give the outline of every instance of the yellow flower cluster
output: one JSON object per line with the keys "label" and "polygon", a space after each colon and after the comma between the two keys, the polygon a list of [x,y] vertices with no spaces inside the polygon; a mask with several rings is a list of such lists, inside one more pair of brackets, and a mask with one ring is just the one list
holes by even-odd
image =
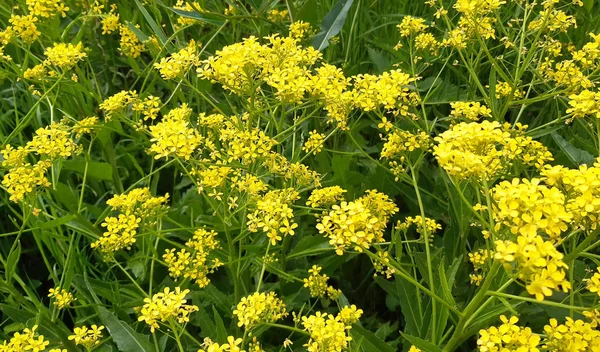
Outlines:
{"label": "yellow flower cluster", "polygon": [[169,194],[165,194],[165,196],[152,196],[149,187],[137,188],[133,189],[128,192],[119,195],[115,195],[106,202],[113,210],[117,210],[127,215],[131,214],[144,220],[158,216],[166,210],[167,206],[165,205],[169,198]]}
{"label": "yellow flower cluster", "polygon": [[[302,317],[302,323],[304,327],[310,334],[310,340],[304,345],[309,352],[320,352],[324,351],[337,352],[345,351],[348,346],[348,342],[353,339],[347,333],[351,328],[351,324],[359,319],[363,310],[352,310],[351,320],[344,321],[340,312],[335,316],[331,314],[327,314],[318,312],[308,317]],[[347,313],[351,311],[347,311],[343,316],[348,317]]]}
{"label": "yellow flower cluster", "polygon": [[115,252],[125,248],[130,249],[136,241],[135,235],[142,221],[146,224],[150,225],[154,223],[154,219],[162,214],[167,208],[165,204],[168,199],[168,195],[157,197],[153,197],[150,192],[149,188],[138,188],[120,195],[116,195],[107,201],[107,205],[111,206],[113,211],[117,210],[121,212],[117,217],[107,217],[101,225],[108,230],[95,242],[91,244],[92,248],[98,248],[105,256],[109,257],[113,256]]}
{"label": "yellow flower cluster", "polygon": [[555,63],[554,60],[547,58],[540,66],[539,71],[545,79],[552,80],[559,87],[563,87],[572,92],[577,92],[583,89],[587,89],[593,87],[594,85],[588,77],[584,74],[579,66],[572,60],[565,60]]}
{"label": "yellow flower cluster", "polygon": [[101,225],[107,228],[107,231],[95,242],[91,244],[91,248],[98,248],[105,256],[111,256],[118,251],[125,248],[129,250],[136,241],[135,236],[141,219],[133,215],[118,214],[120,215],[117,217],[107,217]]}
{"label": "yellow flower cluster", "polygon": [[428,234],[434,234],[438,231],[442,229],[441,225],[439,224],[433,219],[427,217],[423,218],[423,217],[419,215],[412,217],[409,216],[405,218],[404,222],[397,221],[396,229],[403,231],[406,231],[410,227],[415,224],[415,228],[418,233],[422,234],[424,226]]}
{"label": "yellow flower cluster", "polygon": [[[123,55],[128,56],[134,59],[140,56],[145,49],[144,45],[139,40],[136,34],[126,25],[121,25],[119,29],[121,38],[120,39],[120,45],[119,50]],[[139,24],[134,26],[139,29]]]}
{"label": "yellow flower cluster", "polygon": [[[177,1],[174,7],[176,9],[185,11],[190,12],[204,12],[204,10],[198,2],[194,1],[195,2],[190,2],[183,0],[177,0]],[[177,18],[177,24],[180,26],[190,26],[196,24],[202,24],[202,22],[198,20],[191,18],[181,16]]]}
{"label": "yellow flower cluster", "polygon": [[351,306],[346,306],[341,309],[339,313],[340,318],[342,322],[348,325],[354,324],[354,323],[358,322],[363,313],[362,309],[358,309],[355,305],[349,305]]}
{"label": "yellow flower cluster", "polygon": [[132,109],[134,111],[140,113],[144,116],[144,120],[149,120],[147,119],[155,120],[157,116],[160,111],[160,108],[162,104],[160,98],[150,95],[143,99],[144,100],[139,99],[133,102]]}
{"label": "yellow flower cluster", "polygon": [[172,110],[156,125],[150,126],[151,140],[153,143],[149,149],[150,153],[155,154],[154,159],[173,157],[177,157],[189,160],[193,152],[198,148],[202,141],[202,137],[197,130],[191,127],[188,119],[191,114],[191,110],[185,103],[180,107]]}
{"label": "yellow flower cluster", "polygon": [[72,302],[76,300],[76,298],[74,298],[72,293],[66,290],[58,288],[51,288],[49,291],[48,297],[55,299],[53,303],[58,309],[62,309],[66,308],[70,306]]}
{"label": "yellow flower cluster", "polygon": [[198,311],[198,307],[194,305],[187,305],[185,297],[191,290],[187,289],[182,291],[180,287],[176,287],[175,289],[165,288],[163,292],[156,293],[150,298],[144,298],[144,306],[136,308],[139,312],[138,321],[142,321],[149,325],[152,332],[159,328],[159,322],[163,323],[168,321],[174,319],[181,324],[189,322],[189,317],[191,313]]}
{"label": "yellow flower cluster", "polygon": [[388,251],[384,251],[378,250],[377,253],[377,258],[373,259],[372,260],[375,272],[372,276],[376,277],[380,274],[385,276],[387,279],[391,279],[393,274],[397,271],[392,267],[390,265],[390,255]]}
{"label": "yellow flower cluster", "polygon": [[273,323],[287,316],[288,314],[285,305],[282,300],[278,298],[274,292],[264,293],[255,292],[254,294],[242,298],[233,312],[238,321],[238,326],[248,330],[262,323]]}
{"label": "yellow flower cluster", "polygon": [[596,160],[591,168],[583,164],[577,169],[570,169],[560,166],[547,167],[541,172],[547,184],[558,187],[565,195],[567,200],[566,205],[566,210],[573,216],[573,226],[589,230],[596,230],[600,216],[600,161]]}
{"label": "yellow flower cluster", "polygon": [[[14,202],[19,202],[28,194],[32,193],[39,187],[49,187],[50,183],[46,177],[46,172],[51,166],[53,162],[61,158],[66,158],[78,153],[80,149],[70,136],[77,128],[69,126],[64,122],[56,122],[44,128],[39,128],[32,140],[23,147],[19,147],[16,149],[9,144],[0,152],[3,156],[2,167],[9,169],[3,176],[2,184],[7,190],[10,195],[10,200]],[[30,154],[35,154],[41,157],[36,163],[29,163]],[[82,133],[86,131],[78,130],[77,133]]]}
{"label": "yellow flower cluster", "polygon": [[596,118],[600,118],[600,92],[593,92],[586,89],[576,94],[569,95],[569,101],[568,103],[570,107],[566,110],[567,114],[572,114],[572,118],[579,118],[587,116],[595,116]]}
{"label": "yellow flower cluster", "polygon": [[193,238],[186,242],[186,247],[177,252],[175,248],[166,250],[163,258],[168,267],[170,276],[177,280],[181,276],[187,279],[194,280],[199,287],[205,287],[211,282],[207,275],[214,272],[222,264],[218,259],[214,259],[211,264],[208,261],[208,257],[213,250],[220,248],[220,243],[217,238],[217,234],[214,230],[208,231],[202,228],[195,231]]}
{"label": "yellow flower cluster", "polygon": [[78,152],[77,144],[70,138],[71,128],[62,123],[52,123],[52,124],[43,128],[39,128],[32,140],[25,147],[37,154],[49,157],[51,160],[59,158],[67,158]]}
{"label": "yellow flower cluster", "polygon": [[462,118],[473,121],[477,121],[481,117],[491,117],[491,109],[484,105],[478,102],[466,102],[461,101],[457,102],[451,102],[450,104],[452,109],[449,116],[456,118]]}
{"label": "yellow flower cluster", "polygon": [[325,135],[318,132],[318,131],[314,130],[309,132],[309,137],[304,144],[302,149],[306,152],[310,154],[311,153],[315,155],[321,152],[323,148],[323,144],[325,137]]}
{"label": "yellow flower cluster", "polygon": [[197,66],[199,62],[197,51],[200,46],[193,40],[191,40],[186,47],[166,58],[163,58],[158,62],[153,65],[160,73],[163,78],[167,80],[179,77],[186,73],[192,66]]}
{"label": "yellow flower cluster", "polygon": [[279,23],[285,21],[290,18],[289,17],[288,11],[286,9],[282,10],[273,9],[268,11],[267,15],[267,19],[268,19],[273,22]]}
{"label": "yellow flower cluster", "polygon": [[480,352],[499,352],[508,351],[531,352],[539,352],[538,348],[541,339],[539,335],[533,333],[529,327],[521,327],[516,325],[518,318],[513,316],[509,319],[503,315],[499,316],[503,324],[498,327],[493,326],[487,329],[483,329],[479,331],[480,336],[477,342]]}
{"label": "yellow flower cluster", "polygon": [[82,43],[78,43],[77,45],[61,43],[56,43],[51,47],[46,49],[45,54],[47,58],[48,63],[58,67],[62,69],[68,69],[72,67],[79,61],[85,58],[88,55],[83,51],[83,47]]}
{"label": "yellow flower cluster", "polygon": [[540,168],[548,161],[553,160],[552,155],[545,146],[529,137],[525,136],[523,131],[527,126],[517,124],[517,129],[511,129],[508,124],[503,125],[495,121],[491,122],[486,120],[480,123],[473,122],[469,123],[460,123],[452,127],[435,138],[438,143],[433,149],[439,164],[450,175],[462,178],[472,177],[485,180],[493,179],[503,174],[508,168],[516,163]]}
{"label": "yellow flower cluster", "polygon": [[[275,90],[275,95],[279,100],[289,103],[299,103],[308,98],[316,99],[323,104],[323,108],[328,112],[329,122],[343,129],[347,128],[347,116],[355,107],[368,111],[383,108],[396,114],[408,115],[408,107],[418,102],[418,95],[410,90],[409,84],[415,80],[399,69],[385,72],[380,75],[363,74],[347,78],[339,68],[326,64],[312,68],[321,58],[322,54],[311,47],[304,48],[298,44],[298,32],[293,26],[290,37],[281,37],[274,35],[267,38],[268,43],[262,46],[256,37],[245,38],[242,42],[227,46],[203,62],[203,66],[197,70],[199,77],[207,79],[214,83],[218,82],[226,89],[240,95],[254,95],[261,89],[261,85],[265,83]],[[354,88],[349,90],[351,82]]]}
{"label": "yellow flower cluster", "polygon": [[567,230],[572,218],[571,213],[567,211],[565,204],[566,200],[564,195],[557,187],[550,187],[540,184],[541,180],[536,178],[529,180],[516,178],[511,181],[503,181],[495,186],[491,191],[492,199],[494,200],[493,211],[497,231],[501,229],[503,225],[508,227],[513,235],[521,235],[531,238],[541,232],[549,236],[553,243],[560,242],[560,234]]}
{"label": "yellow flower cluster", "polygon": [[417,18],[410,16],[404,16],[400,24],[397,25],[398,30],[399,29],[401,36],[406,37],[419,33],[423,31],[429,27],[425,24],[425,20],[421,18]]}
{"label": "yellow flower cluster", "polygon": [[43,351],[51,343],[47,340],[45,340],[43,335],[39,335],[36,331],[38,326],[36,325],[30,329],[26,328],[21,332],[15,332],[12,338],[8,341],[3,341],[0,345],[0,352],[10,352],[33,351]]}
{"label": "yellow flower cluster", "polygon": [[323,208],[328,207],[336,203],[340,202],[344,200],[344,195],[347,191],[343,189],[339,186],[330,186],[332,187],[327,187],[313,190],[306,203],[306,205],[315,208]]}
{"label": "yellow flower cluster", "polygon": [[[211,341],[205,341],[207,348],[198,350],[198,352],[247,352],[244,350],[237,346],[242,345],[243,339],[238,337],[237,339],[233,336],[227,336],[227,343],[219,345],[218,343],[214,343]],[[260,350],[256,351],[257,350],[251,350],[251,352],[261,352]]]}
{"label": "yellow flower cluster", "polygon": [[518,99],[522,98],[525,94],[525,92],[517,88],[518,87],[513,88],[510,83],[500,81],[496,83],[495,90],[495,95],[496,99],[502,99],[500,98],[510,97],[513,99]]}
{"label": "yellow flower cluster", "polygon": [[343,201],[338,205],[333,205],[332,210],[321,215],[318,220],[317,227],[319,232],[330,239],[330,244],[334,246],[338,255],[342,255],[347,249],[352,248],[360,252],[369,248],[372,244],[383,242],[383,232],[391,215],[395,214],[398,210],[394,203],[386,195],[370,189],[363,197],[359,198],[352,202]]}
{"label": "yellow flower cluster", "polygon": [[88,351],[94,346],[99,344],[102,337],[101,331],[105,328],[102,326],[92,325],[91,327],[83,326],[74,328],[73,334],[68,337],[69,340],[74,340],[75,344],[84,346]]}
{"label": "yellow flower cluster", "polygon": [[480,249],[476,252],[468,253],[469,260],[472,264],[474,268],[474,272],[469,275],[470,279],[470,282],[478,286],[480,285],[483,278],[483,271],[488,261],[494,258],[494,252],[486,249]]}
{"label": "yellow flower cluster", "polygon": [[280,190],[274,190],[269,192],[256,202],[256,210],[247,216],[248,219],[247,224],[249,232],[257,232],[260,230],[265,233],[269,239],[271,244],[274,245],[284,237],[290,235],[291,237],[295,233],[294,229],[298,226],[294,220],[294,214],[291,207],[292,203],[300,198],[298,192],[291,188]]}
{"label": "yellow flower cluster", "polygon": [[224,160],[230,163],[236,161],[246,166],[250,165],[259,159],[268,156],[271,149],[278,143],[274,139],[267,135],[263,130],[256,128],[245,128],[236,117],[233,117],[225,122],[223,128],[219,133],[218,139],[221,143],[225,153]]}
{"label": "yellow flower cluster", "polygon": [[597,268],[597,272],[594,273],[589,279],[585,279],[584,282],[586,283],[586,287],[589,291],[593,293],[597,293],[600,297],[600,268]]}
{"label": "yellow flower cluster", "polygon": [[495,242],[495,253],[494,258],[503,264],[506,269],[515,273],[517,278],[525,282],[525,286],[528,293],[535,296],[538,301],[544,300],[545,297],[552,296],[554,290],[562,289],[562,291],[567,292],[571,289],[571,285],[566,276],[567,264],[563,262],[563,254],[558,251],[554,246],[553,242],[545,241],[542,237],[537,235],[529,237],[521,235],[517,237],[516,242],[508,240],[503,241],[499,240]]}
{"label": "yellow flower cluster", "polygon": [[310,23],[302,21],[297,21],[289,25],[289,37],[290,37],[296,40],[301,41],[310,35],[313,31],[311,26]]}
{"label": "yellow flower cluster", "polygon": [[385,159],[389,160],[389,165],[392,172],[396,177],[396,182],[404,172],[407,159],[410,163],[410,155],[414,150],[425,151],[429,151],[433,144],[433,139],[426,133],[422,131],[415,134],[406,130],[395,129],[394,131],[387,135],[384,139],[385,142],[381,152],[380,159]]}
{"label": "yellow flower cluster", "polygon": [[101,22],[102,24],[102,34],[110,34],[118,29],[120,25],[119,22],[120,17],[117,11],[117,4],[111,4],[111,8],[110,12],[103,17]]}
{"label": "yellow flower cluster", "polygon": [[138,100],[138,96],[136,91],[122,91],[115,94],[106,99],[101,103],[100,102],[99,108],[104,111],[105,115],[105,119],[108,121],[112,119],[113,115],[123,112],[132,104]]}
{"label": "yellow flower cluster", "polygon": [[46,177],[46,173],[52,164],[49,161],[43,160],[34,164],[24,163],[21,165],[13,167],[3,176],[2,184],[10,195],[9,199],[13,202],[17,203],[22,200],[23,200],[26,195],[32,193],[37,187],[49,187],[50,183]]}
{"label": "yellow flower cluster", "polygon": [[546,335],[543,347],[549,351],[558,352],[579,352],[596,351],[600,350],[600,331],[597,330],[594,322],[590,323],[579,320],[574,320],[567,316],[564,324],[559,324],[555,318],[550,319],[549,324],[544,327],[544,331]]}
{"label": "yellow flower cluster", "polygon": [[304,287],[309,288],[311,297],[318,298],[323,298],[327,297],[332,300],[337,300],[342,291],[334,288],[328,285],[327,282],[329,278],[326,274],[320,274],[322,267],[315,265],[313,265],[311,269],[308,270],[309,277],[303,279]]}

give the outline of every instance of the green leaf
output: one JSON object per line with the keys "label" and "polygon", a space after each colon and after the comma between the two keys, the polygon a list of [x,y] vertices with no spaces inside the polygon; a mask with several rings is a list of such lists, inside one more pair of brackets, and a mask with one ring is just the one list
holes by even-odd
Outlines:
{"label": "green leaf", "polygon": [[222,343],[226,342],[227,338],[228,335],[227,330],[221,317],[216,308],[214,306],[212,307],[213,311],[214,319],[216,327],[217,334],[217,342]]}
{"label": "green leaf", "polygon": [[167,38],[160,27],[149,13],[139,1],[140,0],[135,0],[136,3],[141,12],[153,31],[155,35],[159,38],[162,44],[165,45],[167,42]]}
{"label": "green leaf", "polygon": [[202,22],[219,26],[223,25],[225,22],[222,16],[211,13],[201,13],[188,11],[172,8],[168,8],[173,12],[180,16],[194,19]]}
{"label": "green leaf", "polygon": [[321,31],[313,37],[312,46],[318,50],[324,50],[329,44],[329,39],[340,32],[346,20],[348,12],[354,1],[352,0],[339,0],[330,12],[325,17],[320,26]]}
{"label": "green leaf", "polygon": [[105,325],[113,340],[117,345],[119,351],[126,352],[138,352],[153,351],[154,347],[150,342],[149,337],[136,332],[127,324],[120,320],[104,307],[98,307],[100,317],[104,325]]}
{"label": "green leaf", "polygon": [[294,19],[297,21],[302,21],[307,22],[316,27],[318,24],[317,12],[316,9],[318,5],[316,0],[307,0],[304,4],[299,10],[297,15]]}
{"label": "green leaf", "polygon": [[10,253],[6,261],[5,274],[6,279],[7,283],[12,281],[12,277],[16,271],[18,262],[20,258],[21,254],[21,245],[20,240],[17,244],[16,248],[12,251]]}
{"label": "green leaf", "polygon": [[42,222],[38,225],[36,224],[39,229],[47,229],[57,227],[65,224],[77,218],[77,216],[73,214],[70,214],[50,221],[44,222]]}
{"label": "green leaf", "polygon": [[551,135],[555,141],[573,164],[576,166],[583,164],[591,165],[594,161],[594,157],[586,151],[576,148],[556,132],[552,132]]}
{"label": "green leaf", "polygon": [[377,70],[376,73],[381,73],[385,71],[391,66],[391,62],[390,58],[383,53],[383,52],[370,47],[367,49],[369,57],[375,66]]}
{"label": "green leaf", "polygon": [[358,325],[353,325],[350,331],[353,339],[359,340],[363,337],[362,343],[366,351],[391,352],[393,352],[396,350],[379,338],[371,332]]}
{"label": "green leaf", "polygon": [[583,0],[583,6],[588,12],[592,12],[591,11],[594,5],[595,0]]}
{"label": "green leaf", "polygon": [[144,33],[133,24],[130,22],[126,22],[127,25],[130,30],[135,34],[139,41],[143,43],[144,42],[147,40],[148,40],[149,36]]}
{"label": "green leaf", "polygon": [[[101,180],[108,181],[112,180],[112,175],[113,171],[112,166],[108,163],[104,162],[100,162],[90,161],[88,164],[87,175]],[[64,160],[62,166],[63,169],[80,173],[84,175],[86,163],[85,160]]]}
{"label": "green leaf", "polygon": [[442,352],[442,349],[430,342],[417,337],[406,334],[402,334],[403,337],[416,347],[424,351],[431,352]]}

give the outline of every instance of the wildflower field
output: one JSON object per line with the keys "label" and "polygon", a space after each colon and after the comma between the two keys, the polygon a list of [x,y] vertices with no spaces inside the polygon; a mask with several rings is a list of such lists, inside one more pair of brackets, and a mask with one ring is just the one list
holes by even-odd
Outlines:
{"label": "wildflower field", "polygon": [[572,352],[600,350],[600,1],[589,0],[0,0],[0,351],[248,352],[275,351]]}

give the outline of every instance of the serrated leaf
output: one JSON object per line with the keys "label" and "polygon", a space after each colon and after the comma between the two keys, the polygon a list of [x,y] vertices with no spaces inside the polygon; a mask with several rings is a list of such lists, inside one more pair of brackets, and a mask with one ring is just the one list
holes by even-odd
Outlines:
{"label": "serrated leaf", "polygon": [[353,0],[339,0],[330,12],[325,17],[320,26],[321,31],[313,37],[312,44],[313,47],[318,50],[324,50],[329,44],[329,39],[340,32],[346,20],[348,12],[353,3]]}
{"label": "serrated leaf", "polygon": [[376,74],[377,73],[381,73],[385,71],[391,66],[391,62],[390,58],[386,56],[383,52],[370,47],[367,49],[369,57],[375,66],[377,70]]}
{"label": "serrated leaf", "polygon": [[202,22],[219,26],[224,24],[225,22],[222,17],[211,13],[202,13],[202,14],[195,12],[182,10],[173,8],[168,8],[172,11],[180,16],[194,19]]}
{"label": "serrated leaf", "polygon": [[551,135],[555,141],[561,149],[567,156],[571,162],[573,162],[576,167],[582,164],[592,165],[594,161],[594,157],[586,151],[576,148],[565,139],[556,132],[552,132]]}
{"label": "serrated leaf", "polygon": [[98,311],[104,326],[105,325],[113,340],[117,345],[119,351],[126,352],[140,352],[153,351],[154,347],[150,342],[149,337],[136,332],[127,324],[119,319],[112,313],[103,307],[98,307]]}

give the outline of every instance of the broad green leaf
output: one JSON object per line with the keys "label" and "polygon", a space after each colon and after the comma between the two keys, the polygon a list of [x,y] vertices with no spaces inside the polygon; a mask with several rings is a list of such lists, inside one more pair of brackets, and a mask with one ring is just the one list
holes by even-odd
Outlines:
{"label": "broad green leaf", "polygon": [[[108,181],[112,180],[112,176],[113,170],[111,165],[107,163],[103,162],[89,161],[87,167],[87,175],[101,180]],[[64,160],[62,166],[63,169],[73,171],[84,174],[85,170],[86,164],[85,160]]]}
{"label": "broad green leaf", "polygon": [[402,334],[403,337],[416,347],[424,351],[431,352],[442,352],[442,349],[430,342],[414,336],[412,336],[408,334]]}
{"label": "broad green leaf", "polygon": [[324,50],[329,44],[329,39],[340,32],[346,20],[348,12],[353,3],[353,0],[339,0],[330,12],[325,17],[320,26],[321,31],[313,37],[312,44],[317,50]]}
{"label": "broad green leaf", "polygon": [[355,324],[350,331],[353,339],[359,340],[363,338],[362,342],[362,346],[365,347],[365,351],[391,352],[393,352],[396,350],[379,338],[376,335],[360,326]]}
{"label": "broad green leaf", "polygon": [[592,12],[591,11],[594,5],[595,1],[596,0],[583,0],[583,6],[588,12]]}
{"label": "broad green leaf", "polygon": [[182,10],[173,8],[168,8],[172,11],[180,16],[194,19],[202,22],[219,26],[225,23],[222,16],[211,13],[204,13],[200,14],[200,13]]}
{"label": "broad green leaf", "polygon": [[98,311],[101,319],[113,340],[117,345],[119,351],[126,352],[138,352],[153,351],[155,347],[150,343],[149,336],[144,335],[136,332],[127,324],[119,319],[112,313],[103,307],[98,307]]}
{"label": "broad green leaf", "polygon": [[294,19],[297,21],[302,21],[307,22],[316,27],[318,24],[317,12],[316,9],[318,5],[316,0],[307,0],[304,4],[298,11],[297,15]]}
{"label": "broad green leaf", "polygon": [[227,338],[228,335],[227,330],[221,317],[216,308],[214,306],[212,307],[214,319],[216,327],[216,338],[219,343],[223,343],[226,342]]}
{"label": "broad green leaf", "polygon": [[573,164],[576,166],[583,164],[591,165],[594,161],[594,157],[586,151],[576,148],[556,132],[552,132],[551,135],[555,141]]}
{"label": "broad green leaf", "polygon": [[306,236],[301,239],[293,249],[287,257],[289,258],[300,257],[322,253],[324,248],[331,248],[326,237],[318,235],[314,236]]}

